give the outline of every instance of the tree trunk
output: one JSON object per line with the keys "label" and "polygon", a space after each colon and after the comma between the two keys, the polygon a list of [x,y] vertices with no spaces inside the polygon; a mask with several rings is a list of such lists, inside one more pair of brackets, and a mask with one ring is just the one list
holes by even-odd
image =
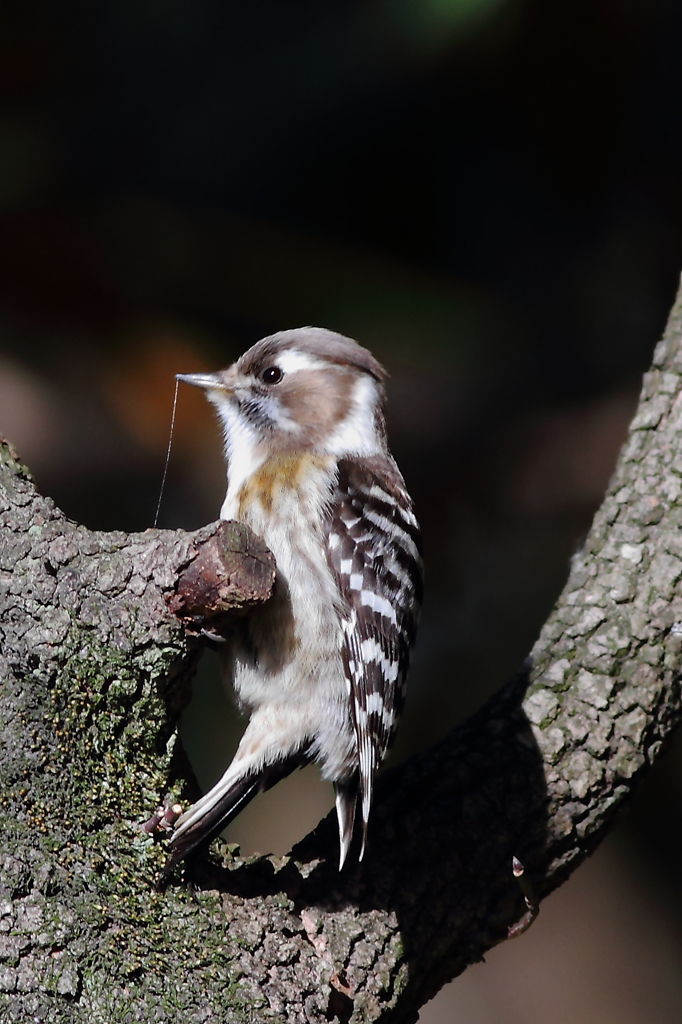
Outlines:
{"label": "tree trunk", "polygon": [[[379,782],[367,858],[338,874],[336,823],[329,817],[285,858],[241,858],[220,842],[161,886],[165,838],[141,827],[160,800],[192,799],[197,789],[176,733],[205,626],[220,630],[268,595],[274,578],[272,558],[260,542],[237,524],[214,524],[193,534],[157,530],[135,535],[93,533],[68,521],[49,499],[42,498],[7,443],[0,446],[0,728],[0,1015],[6,1021],[93,1021],[236,1022],[414,1021],[419,1007],[452,977],[532,919],[527,878],[541,899],[560,884],[599,843],[658,755],[680,716],[682,621],[682,298],[678,296],[609,490],[581,553],[575,557],[567,585],[522,671],[475,715],[437,746],[385,774]],[[513,856],[527,869],[520,880],[512,872]]]}

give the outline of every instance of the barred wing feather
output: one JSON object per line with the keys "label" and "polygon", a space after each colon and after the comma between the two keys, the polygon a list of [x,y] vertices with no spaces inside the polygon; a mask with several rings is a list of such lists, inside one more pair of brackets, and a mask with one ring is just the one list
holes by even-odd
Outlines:
{"label": "barred wing feather", "polygon": [[404,703],[406,681],[423,589],[423,569],[419,528],[400,473],[390,458],[341,460],[328,523],[327,542],[330,564],[345,604],[343,620],[344,640],[344,667],[349,688],[358,750],[359,780],[363,825],[363,850],[372,798],[374,777],[393,740]]}

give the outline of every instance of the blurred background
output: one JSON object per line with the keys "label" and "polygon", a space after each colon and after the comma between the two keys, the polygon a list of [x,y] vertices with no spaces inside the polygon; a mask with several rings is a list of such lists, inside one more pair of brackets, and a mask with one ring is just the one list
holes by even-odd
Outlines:
{"label": "blurred background", "polygon": [[[96,4],[26,0],[0,7],[0,426],[31,466],[41,487],[72,517],[92,528],[145,530],[153,521],[169,430],[174,373],[220,368],[266,333],[307,323],[333,328],[369,346],[388,367],[391,441],[424,525],[428,591],[407,706],[394,761],[433,743],[515,671],[555,600],[608,479],[682,270],[682,6],[674,0],[328,0],[221,0],[105,0]],[[677,858],[682,800],[682,746],[677,743],[608,844],[547,902],[529,934],[497,949],[423,1009],[424,1023],[506,1024],[666,1024],[682,1020],[682,883]],[[218,432],[201,393],[188,388],[179,393],[174,445],[159,525],[191,529],[216,518],[226,485]],[[244,851],[284,852],[332,805],[330,793],[309,769],[257,800],[230,828]],[[182,730],[200,779],[206,787],[223,771],[242,726],[222,695],[212,659],[206,656]]]}

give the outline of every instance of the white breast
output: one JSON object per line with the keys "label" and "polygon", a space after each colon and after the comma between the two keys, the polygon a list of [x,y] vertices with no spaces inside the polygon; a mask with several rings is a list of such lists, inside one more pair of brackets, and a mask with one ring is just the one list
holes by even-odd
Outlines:
{"label": "white breast", "polygon": [[[341,599],[327,560],[325,548],[324,518],[336,472],[336,459],[319,457],[308,458],[305,473],[292,473],[296,484],[277,473],[265,496],[258,497],[258,489],[247,485],[240,495],[227,499],[220,516],[238,517],[265,541],[277,560],[277,581],[274,597],[245,621],[246,638],[235,640],[232,650],[232,683],[239,701],[252,710],[280,707],[282,712],[297,719],[296,729],[316,738],[324,774],[332,778],[351,755],[354,737],[348,709],[347,688],[342,659]],[[261,468],[261,478],[268,480],[267,464]],[[260,474],[254,474],[251,486]]]}

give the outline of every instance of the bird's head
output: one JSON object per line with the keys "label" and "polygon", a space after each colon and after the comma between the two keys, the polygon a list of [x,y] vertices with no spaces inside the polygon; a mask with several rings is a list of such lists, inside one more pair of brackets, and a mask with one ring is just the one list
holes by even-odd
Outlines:
{"label": "bird's head", "polygon": [[216,406],[223,426],[228,458],[251,457],[257,463],[273,455],[309,451],[341,457],[376,455],[386,450],[383,412],[385,371],[368,351],[349,338],[321,328],[306,327],[277,333],[258,342],[227,369],[214,373],[178,374],[176,379],[204,388],[210,401]]}

